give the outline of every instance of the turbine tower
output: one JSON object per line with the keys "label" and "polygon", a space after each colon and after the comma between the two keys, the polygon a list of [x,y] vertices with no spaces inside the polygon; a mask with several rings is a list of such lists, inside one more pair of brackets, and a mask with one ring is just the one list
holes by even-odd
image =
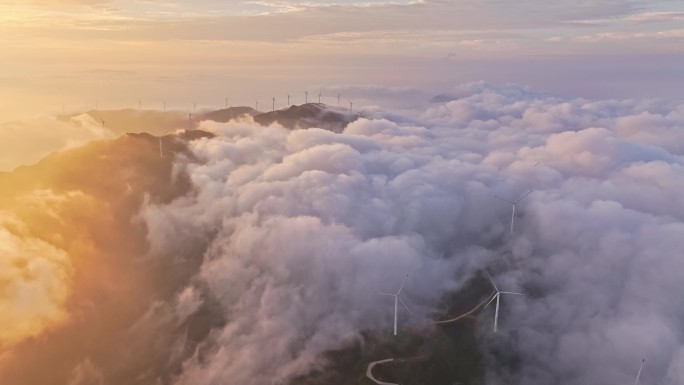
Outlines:
{"label": "turbine tower", "polygon": [[163,104],[163,109],[165,113],[166,111],[166,101],[164,101]]}
{"label": "turbine tower", "polygon": [[308,91],[305,91],[305,104],[308,103]]}
{"label": "turbine tower", "polygon": [[352,108],[353,104],[351,100],[349,100],[350,108],[349,106],[349,110],[350,114],[352,112]]}
{"label": "turbine tower", "polygon": [[193,113],[189,113],[189,130],[192,130],[192,119]]}
{"label": "turbine tower", "polygon": [[258,101],[255,101],[255,110],[258,111]]}
{"label": "turbine tower", "polygon": [[321,95],[322,97],[321,92],[319,89],[318,100],[319,105],[321,102]]}
{"label": "turbine tower", "polygon": [[225,107],[227,110],[228,106],[228,98],[225,98]]}
{"label": "turbine tower", "polygon": [[272,112],[276,111],[275,110],[275,99],[276,101],[275,97],[273,97],[272,102]]}
{"label": "turbine tower", "polygon": [[645,360],[646,359],[642,358],[642,362],[638,371],[635,382],[635,385],[638,385],[641,372],[645,362]]}
{"label": "turbine tower", "polygon": [[287,97],[287,102],[289,108],[290,105],[290,96],[288,92]]}
{"label": "turbine tower", "polygon": [[519,203],[530,194],[534,191],[530,190],[515,201],[508,200],[499,196],[495,196],[495,198],[499,199],[512,205],[512,213],[511,220],[510,233],[513,234],[514,228],[514,223],[517,204]]}
{"label": "turbine tower", "polygon": [[496,334],[498,327],[498,320],[500,301],[501,294],[510,294],[524,296],[524,294],[515,292],[511,292],[501,291],[498,288],[495,284],[489,272],[487,272],[488,277],[494,288],[496,292],[495,296],[483,307],[483,311],[492,301],[496,300],[495,317],[494,322],[494,326],[493,330]]}
{"label": "turbine tower", "polygon": [[394,297],[394,315],[393,332],[396,337],[397,334],[397,323],[398,305],[399,301],[409,312],[413,313],[404,302],[400,296],[400,294],[406,281],[408,277],[408,273],[404,279],[399,289],[396,294],[384,293],[380,292],[376,292],[376,294],[390,296]]}
{"label": "turbine tower", "polygon": [[340,102],[341,94],[339,93],[338,92],[337,99],[337,103],[339,106]]}

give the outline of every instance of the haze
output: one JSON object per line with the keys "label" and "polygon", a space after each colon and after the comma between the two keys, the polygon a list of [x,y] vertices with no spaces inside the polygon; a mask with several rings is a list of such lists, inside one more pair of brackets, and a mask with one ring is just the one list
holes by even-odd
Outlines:
{"label": "haze", "polygon": [[97,105],[101,108],[137,107],[140,98],[144,107],[161,109],[164,101],[172,108],[187,109],[196,101],[200,106],[220,107],[228,97],[231,104],[254,105],[254,100],[290,93],[303,100],[303,89],[327,85],[372,84],[437,91],[468,81],[483,80],[495,83],[513,82],[572,97],[604,98],[625,97],[657,97],[682,98],[684,58],[684,5],[677,1],[584,0],[460,1],[281,1],[73,0],[0,1],[0,122],[47,112],[76,112]]}

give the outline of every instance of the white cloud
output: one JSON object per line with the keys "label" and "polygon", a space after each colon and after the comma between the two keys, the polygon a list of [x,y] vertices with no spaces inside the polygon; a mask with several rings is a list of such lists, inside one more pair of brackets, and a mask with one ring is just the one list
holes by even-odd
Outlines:
{"label": "white cloud", "polygon": [[[392,290],[408,271],[411,277],[405,291],[408,304],[424,318],[442,294],[457,287],[487,264],[509,288],[529,291],[527,299],[506,306],[502,335],[498,336],[520,359],[520,369],[510,374],[491,367],[489,381],[532,384],[626,382],[643,355],[649,357],[649,380],[667,379],[672,384],[682,381],[677,357],[681,345],[676,326],[684,315],[676,294],[684,288],[676,273],[683,268],[678,252],[684,245],[684,211],[678,209],[682,184],[680,143],[684,143],[681,106],[653,101],[621,100],[597,102],[557,98],[515,86],[495,87],[479,82],[453,89],[453,100],[401,118],[357,120],[340,135],[317,129],[290,131],[277,127],[259,128],[245,122],[206,126],[219,136],[191,143],[198,160],[178,164],[189,174],[195,189],[191,195],[165,206],[150,206],[145,214],[155,249],[209,239],[198,281],[203,282],[224,313],[227,323],[203,342],[208,356],[191,355],[177,384],[212,384],[226,380],[265,385],[287,380],[324,365],[320,353],[360,340],[362,331],[389,329],[392,309],[371,293]],[[531,187],[535,191],[519,210],[518,233],[511,241],[512,255],[493,246],[505,238],[510,207],[495,200],[492,195],[515,196]],[[415,320],[401,315],[402,329]],[[523,268],[508,264],[512,257]]]}

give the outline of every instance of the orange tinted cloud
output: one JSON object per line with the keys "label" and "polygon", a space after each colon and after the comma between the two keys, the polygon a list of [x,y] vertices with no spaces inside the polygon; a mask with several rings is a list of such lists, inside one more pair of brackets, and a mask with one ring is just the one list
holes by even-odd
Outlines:
{"label": "orange tinted cloud", "polygon": [[29,234],[23,223],[8,216],[0,216],[0,326],[0,348],[39,334],[52,326],[65,320],[66,316],[64,305],[69,294],[72,269],[71,262],[66,252]]}

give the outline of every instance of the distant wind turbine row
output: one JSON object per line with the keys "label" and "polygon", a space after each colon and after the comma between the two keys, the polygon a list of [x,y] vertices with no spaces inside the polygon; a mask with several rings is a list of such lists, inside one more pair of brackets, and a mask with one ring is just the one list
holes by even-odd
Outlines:
{"label": "distant wind turbine row", "polygon": [[[227,109],[230,107],[229,98],[224,98],[224,108]],[[322,98],[325,96],[322,94],[322,90],[319,90],[318,97],[318,104],[322,103]],[[142,109],[142,99],[138,97],[137,101],[137,105],[138,109]],[[304,101],[305,105],[309,103],[308,98],[308,91],[304,91],[305,100]],[[287,99],[287,105],[290,106],[291,104],[291,96],[288,92],[286,95]],[[162,103],[163,111],[166,112],[167,110],[167,102],[165,99]],[[338,106],[341,102],[341,93],[338,93],[336,98]],[[99,109],[99,100],[95,100],[95,110]],[[193,102],[192,108],[195,112],[197,109],[197,102]],[[85,103],[85,111],[88,111],[89,107],[89,103]],[[66,109],[65,105],[62,105],[62,113],[65,113]],[[273,100],[272,110],[275,111],[275,100]],[[258,101],[255,101],[255,109],[258,110]],[[350,100],[350,112],[352,112],[352,103]],[[274,96],[272,99],[276,99]]]}

